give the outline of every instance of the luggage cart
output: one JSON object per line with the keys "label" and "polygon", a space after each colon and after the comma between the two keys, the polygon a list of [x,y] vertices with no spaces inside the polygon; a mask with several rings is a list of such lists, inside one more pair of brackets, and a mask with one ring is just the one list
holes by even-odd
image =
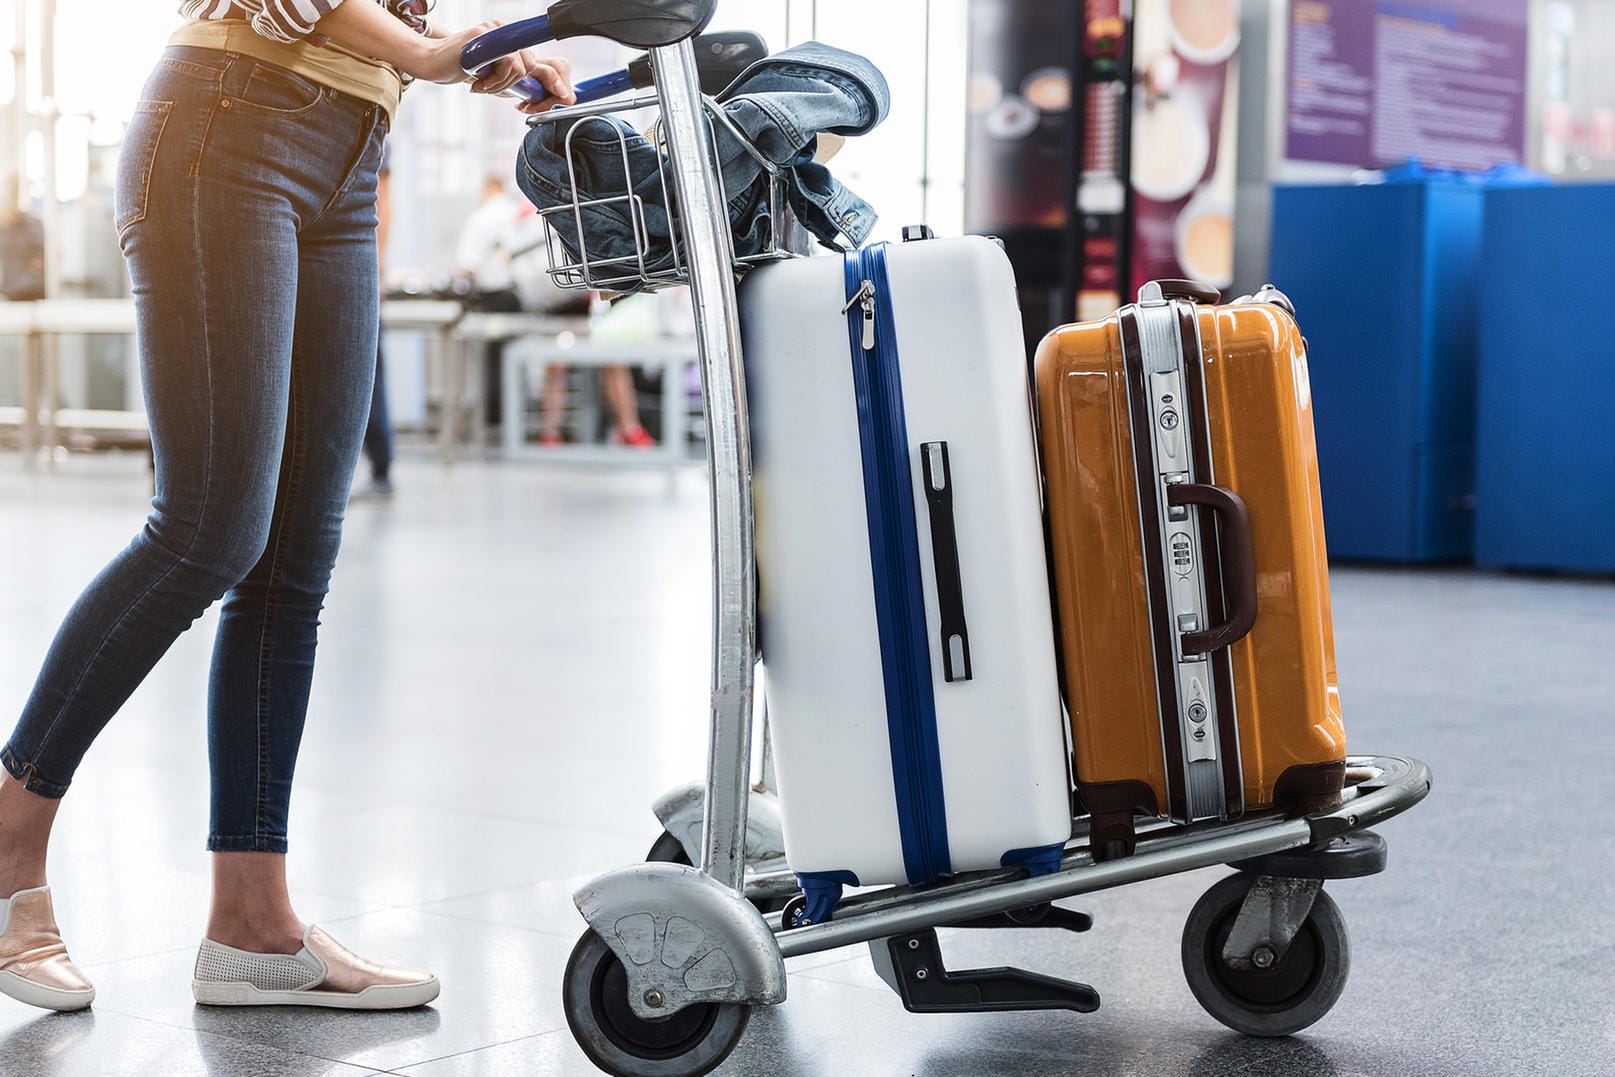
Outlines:
{"label": "luggage cart", "polygon": [[[627,132],[604,117],[611,112],[655,107],[656,176],[641,176],[672,210],[670,256],[649,250],[645,205],[633,175],[621,193],[580,192],[574,176],[569,198],[539,209],[551,226],[552,276],[564,287],[631,291],[689,284],[696,316],[711,482],[714,596],[713,662],[707,781],[663,797],[656,810],[669,830],[653,852],[661,860],[609,871],[573,896],[588,926],[567,963],[563,986],[565,1012],[578,1045],[601,1070],[622,1076],[695,1077],[719,1065],[738,1043],[753,1007],[782,1003],[787,993],[784,958],[865,943],[882,978],[914,1013],[1097,1009],[1100,996],[1088,985],[1013,969],[949,970],[936,937],[940,927],[1088,930],[1090,919],[1053,901],[1222,863],[1237,871],[1208,890],[1188,914],[1181,956],[1190,988],[1212,1017],[1245,1034],[1281,1037],[1307,1027],[1333,1007],[1350,969],[1349,942],[1339,910],[1322,888],[1324,881],[1372,875],[1385,867],[1386,844],[1368,828],[1415,805],[1430,791],[1430,771],[1416,759],[1351,756],[1341,805],[1305,816],[1256,815],[1229,822],[1146,825],[1133,856],[1097,863],[1089,852],[1086,820],[1078,817],[1058,871],[1034,877],[1012,869],[961,874],[927,887],[892,886],[851,895],[824,923],[804,923],[795,879],[779,855],[777,813],[770,814],[766,782],[751,783],[757,622],[750,445],[734,277],[758,262],[798,254],[776,166],[751,149],[770,178],[775,233],[761,252],[736,260],[725,210],[728,201],[712,149],[716,126],[750,148],[713,101],[703,95],[696,35],[709,22],[716,0],[558,0],[545,15],[504,26],[471,42],[462,59],[469,73],[508,53],[558,38],[596,34],[648,52],[656,92],[555,109],[531,122],[568,125],[568,157],[576,133],[618,138],[627,170]],[[590,210],[609,205],[631,223],[636,244],[630,253],[602,256],[609,244],[589,241]],[[625,72],[580,84],[580,98],[627,92],[635,84]],[[763,818],[747,832],[754,802]],[[568,223],[575,247],[556,236]],[[699,841],[691,822],[700,801]]]}

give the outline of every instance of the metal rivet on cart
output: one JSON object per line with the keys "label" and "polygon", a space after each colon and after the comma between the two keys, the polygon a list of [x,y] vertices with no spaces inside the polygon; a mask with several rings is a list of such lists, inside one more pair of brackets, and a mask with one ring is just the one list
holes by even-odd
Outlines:
{"label": "metal rivet on cart", "polygon": [[916,970],[914,975],[917,980],[925,980],[928,976],[928,969],[924,967],[921,967]]}
{"label": "metal rivet on cart", "polygon": [[920,941],[917,939],[909,939],[907,945],[910,950],[917,950],[920,946]]}
{"label": "metal rivet on cart", "polygon": [[665,996],[661,990],[652,988],[646,991],[643,996],[645,1004],[649,1007],[654,1008],[661,1008],[665,1002]]}
{"label": "metal rivet on cart", "polygon": [[232,107],[232,101],[227,98],[220,101],[220,108],[224,109],[228,109]]}

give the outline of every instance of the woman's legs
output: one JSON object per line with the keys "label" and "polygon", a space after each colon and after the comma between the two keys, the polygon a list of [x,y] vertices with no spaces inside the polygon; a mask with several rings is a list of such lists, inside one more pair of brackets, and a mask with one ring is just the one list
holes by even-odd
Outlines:
{"label": "woman's legs", "polygon": [[386,389],[384,355],[382,350],[378,345],[375,362],[374,385],[363,444],[364,452],[370,463],[373,486],[384,488],[390,484],[390,467],[394,457],[394,435],[389,412]]}
{"label": "woman's legs", "polygon": [[60,802],[59,798],[50,798],[26,791],[23,783],[7,774],[0,778],[0,900],[18,891],[46,885],[46,853],[51,830]]}
{"label": "woman's legs", "polygon": [[319,618],[338,550],[351,479],[361,451],[376,367],[378,320],[374,193],[383,130],[372,123],[341,194],[299,236],[296,322],[283,453],[266,549],[256,565],[225,597],[215,643],[209,697],[209,751],[212,780],[212,817],[208,846],[214,853],[214,895],[208,938],[248,951],[294,953],[302,946],[303,926],[292,910],[285,883],[288,802],[310,694]]}
{"label": "woman's legs", "polygon": [[[297,265],[294,219],[286,197],[268,191],[224,205],[209,195],[207,174],[197,168],[220,96],[221,69],[182,60],[159,67],[127,139],[119,175],[119,225],[134,284],[144,386],[155,457],[157,490],[146,526],[85,590],[61,624],[0,763],[33,797],[60,798],[92,741],[181,633],[255,564],[265,547],[285,426]],[[13,791],[0,798],[0,864],[2,897],[43,872],[43,848],[51,812]]]}
{"label": "woman's legs", "polygon": [[306,706],[317,616],[335,555],[342,506],[359,448],[371,388],[377,331],[374,184],[382,126],[376,109],[325,95],[276,129],[262,114],[220,108],[243,92],[254,62],[196,50],[170,50],[150,84],[119,169],[119,221],[134,283],[159,490],[146,528],[83,594],[57,635],[12,739],[0,756],[11,778],[0,786],[0,898],[42,878],[51,818],[86,748],[183,629],[228,590],[210,697],[210,757],[214,765],[215,924],[259,924],[278,948],[295,922],[283,885],[286,803]]}

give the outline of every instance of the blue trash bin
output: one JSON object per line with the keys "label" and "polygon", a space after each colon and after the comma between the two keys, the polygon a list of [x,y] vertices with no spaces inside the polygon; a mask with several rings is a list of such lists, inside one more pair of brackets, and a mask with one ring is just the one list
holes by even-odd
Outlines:
{"label": "blue trash bin", "polygon": [[1294,301],[1300,326],[1306,333],[1328,550],[1333,558],[1402,563],[1466,560],[1472,552],[1476,329],[1483,193],[1475,182],[1415,173],[1416,178],[1374,185],[1282,185],[1274,188],[1270,279]]}
{"label": "blue trash bin", "polygon": [[1569,185],[1544,188],[1488,190],[1480,289],[1476,560],[1484,565],[1602,574],[1615,572],[1615,442],[1608,425],[1615,371],[1610,324],[1615,295],[1615,185]]}

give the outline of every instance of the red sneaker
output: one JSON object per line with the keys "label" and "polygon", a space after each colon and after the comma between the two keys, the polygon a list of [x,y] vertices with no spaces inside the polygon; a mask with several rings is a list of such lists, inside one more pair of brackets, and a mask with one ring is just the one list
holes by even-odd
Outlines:
{"label": "red sneaker", "polygon": [[564,437],[559,434],[545,434],[540,437],[539,442],[540,446],[548,448],[553,447],[559,447],[565,444]]}
{"label": "red sneaker", "polygon": [[657,441],[649,435],[642,425],[636,424],[630,427],[620,427],[613,431],[612,443],[643,449],[653,448],[657,447]]}

